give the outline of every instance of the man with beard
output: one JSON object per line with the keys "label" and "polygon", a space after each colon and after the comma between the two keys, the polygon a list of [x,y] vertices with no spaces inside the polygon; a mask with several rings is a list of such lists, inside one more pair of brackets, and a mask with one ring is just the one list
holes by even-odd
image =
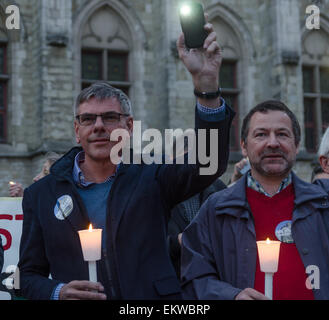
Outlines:
{"label": "man with beard", "polygon": [[[280,101],[265,101],[252,109],[244,119],[241,132],[241,146],[243,156],[249,158],[251,169],[233,186],[209,197],[197,217],[184,232],[182,238],[182,282],[183,296],[188,299],[218,299],[259,300],[268,299],[264,294],[264,274],[260,270],[256,241],[269,239],[281,241],[278,269],[273,278],[273,299],[279,300],[294,299],[329,299],[329,242],[328,238],[329,220],[328,184],[310,184],[299,179],[292,171],[300,143],[301,131],[295,115]],[[305,272],[308,266],[316,267],[319,272],[318,286],[312,285],[312,277]]]}

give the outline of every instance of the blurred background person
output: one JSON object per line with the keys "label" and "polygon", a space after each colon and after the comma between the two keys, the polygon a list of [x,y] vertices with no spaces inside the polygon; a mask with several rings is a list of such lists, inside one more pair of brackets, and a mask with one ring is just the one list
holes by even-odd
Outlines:
{"label": "blurred background person", "polygon": [[248,158],[242,158],[241,160],[234,165],[234,170],[232,175],[229,181],[228,182],[228,187],[230,187],[234,185],[236,181],[238,181],[245,173],[249,171],[250,167],[250,164]]}
{"label": "blurred background person", "polygon": [[[172,209],[171,213],[171,217],[168,223],[168,228],[167,243],[171,260],[176,272],[178,279],[180,279],[180,273],[181,245],[181,241],[182,233],[185,229],[198,213],[201,206],[211,194],[226,188],[226,186],[220,179],[216,179],[211,185],[199,193],[182,202],[178,204]],[[175,140],[173,146],[174,154],[176,158],[183,155],[189,151],[189,144],[187,136],[184,136],[184,150],[182,150],[182,155],[177,144],[177,140]]]}
{"label": "blurred background person", "polygon": [[318,157],[319,163],[323,171],[323,173],[319,179],[329,178],[329,127],[328,127],[325,132],[322,138],[318,151]]}
{"label": "blurred background person", "polygon": [[313,169],[311,179],[312,184],[315,180],[320,179],[329,179],[329,127],[328,127],[325,132],[321,140],[321,142],[318,151],[318,162]]}
{"label": "blurred background person", "polygon": [[316,164],[316,165],[313,169],[311,177],[311,181],[312,183],[316,181],[314,180],[321,179],[327,179],[329,178],[329,174],[325,173],[322,168],[320,164]]}
{"label": "blurred background person", "polygon": [[9,191],[10,197],[22,197],[23,195],[23,187],[21,183],[17,183],[17,182],[10,181],[9,184]]}
{"label": "blurred background person", "polygon": [[181,253],[181,243],[182,233],[185,229],[190,223],[197,215],[201,206],[207,199],[210,195],[227,187],[220,179],[216,179],[211,185],[201,192],[182,202],[177,205],[172,209],[171,213],[171,217],[168,224],[168,231],[167,242],[169,250],[171,260],[176,272],[178,279],[180,279]]}
{"label": "blurred background person", "polygon": [[[50,168],[61,156],[55,152],[47,152],[45,156],[45,160],[41,170],[32,180],[35,182],[39,180],[49,174]],[[15,182],[11,181],[10,183],[9,181],[9,189],[10,197],[22,197],[23,195],[24,190],[22,184],[20,183]]]}
{"label": "blurred background person", "polygon": [[46,176],[50,173],[50,168],[60,157],[60,155],[54,152],[48,152],[45,156],[45,161],[41,170],[39,174],[38,174],[33,178],[33,182],[35,182]]}

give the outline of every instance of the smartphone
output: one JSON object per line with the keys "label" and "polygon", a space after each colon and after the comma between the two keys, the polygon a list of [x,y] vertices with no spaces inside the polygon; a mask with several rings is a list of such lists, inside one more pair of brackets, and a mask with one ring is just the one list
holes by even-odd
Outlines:
{"label": "smartphone", "polygon": [[204,29],[204,25],[206,24],[203,7],[201,3],[193,1],[185,1],[180,7],[180,21],[183,33],[184,33],[186,47],[191,48],[198,48],[202,47],[205,40],[208,34]]}

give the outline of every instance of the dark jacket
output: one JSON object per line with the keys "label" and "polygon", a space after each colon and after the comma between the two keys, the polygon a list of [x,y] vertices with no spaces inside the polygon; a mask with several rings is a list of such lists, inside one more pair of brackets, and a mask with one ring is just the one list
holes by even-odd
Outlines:
{"label": "dark jacket", "polygon": [[[255,229],[252,214],[246,198],[246,186],[247,174],[233,186],[211,196],[202,207],[197,217],[189,226],[183,234],[182,263],[183,297],[190,299],[234,299],[239,292],[248,287],[253,288],[255,276],[257,251]],[[313,289],[315,299],[329,299],[329,241],[328,237],[329,207],[328,197],[329,185],[324,183],[321,185],[308,183],[301,180],[293,173],[292,181],[295,192],[295,197],[292,221],[292,234],[298,251],[305,267],[313,264],[320,269],[320,289]]]}
{"label": "dark jacket", "polygon": [[[234,112],[227,107],[226,119],[220,122],[206,122],[200,119],[196,111],[196,128],[218,128],[219,149],[218,170],[214,176],[200,176],[198,165],[166,165],[124,164],[120,166],[108,197],[106,228],[106,247],[102,251],[102,259],[97,262],[98,279],[103,285],[108,298],[115,299],[180,299],[181,295],[179,283],[169,257],[166,242],[168,220],[173,206],[199,192],[210,184],[226,170],[229,151],[229,130]],[[67,283],[73,280],[88,280],[88,264],[84,261],[77,231],[88,228],[89,220],[85,207],[72,178],[72,170],[75,156],[82,148],[73,148],[52,166],[51,174],[40,180],[25,190],[23,201],[24,220],[20,248],[20,257],[19,261],[21,294],[29,299],[49,299],[55,287],[61,282]],[[73,211],[63,221],[55,217],[54,210],[57,200],[64,195],[70,196],[73,201]],[[47,279],[50,272],[53,279]]]}
{"label": "dark jacket", "polygon": [[[171,214],[171,217],[168,224],[168,235],[167,239],[170,256],[172,262],[176,272],[178,278],[180,279],[180,274],[181,262],[180,264],[181,256],[181,246],[178,240],[178,234],[182,233],[191,221],[188,219],[186,213],[185,215],[186,208],[183,203],[180,203],[174,207]],[[226,185],[219,179],[217,179],[208,187],[204,190],[198,194],[198,198],[200,205],[198,209],[200,209],[201,205],[205,202],[210,195],[221,190],[226,188]],[[190,201],[191,198],[185,201],[186,202]]]}

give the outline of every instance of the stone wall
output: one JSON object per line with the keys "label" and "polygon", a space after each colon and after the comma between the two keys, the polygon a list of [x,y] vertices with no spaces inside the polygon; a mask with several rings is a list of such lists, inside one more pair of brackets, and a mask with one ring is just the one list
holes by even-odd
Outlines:
{"label": "stone wall", "polygon": [[[10,74],[8,108],[8,144],[0,144],[0,196],[8,195],[8,181],[17,180],[27,187],[41,168],[42,156],[46,151],[64,152],[74,145],[72,105],[80,89],[79,69],[80,64],[78,35],[84,21],[94,8],[104,5],[109,5],[116,9],[126,21],[133,40],[129,71],[132,83],[130,94],[133,102],[135,119],[143,121],[143,128],[184,128],[194,127],[194,108],[195,100],[190,76],[178,58],[175,43],[180,32],[179,18],[177,14],[180,1],[172,0],[46,0],[18,0],[21,15],[21,29],[17,31],[8,31],[9,45],[8,70]],[[269,98],[278,98],[286,102],[295,113],[303,127],[303,109],[301,59],[301,44],[305,21],[305,7],[315,1],[279,0],[203,0],[211,21],[218,19],[232,28],[241,51],[239,65],[241,94],[239,102],[241,119],[256,103]],[[315,156],[306,154],[302,144],[299,160],[296,166],[297,173],[306,180],[310,179],[311,163]],[[241,158],[240,153],[233,152],[228,170],[222,181],[227,182],[233,169],[233,164]],[[329,0],[317,1],[324,17],[329,14]],[[7,0],[0,3],[2,9],[16,2]],[[224,43],[225,33],[217,40]]]}

